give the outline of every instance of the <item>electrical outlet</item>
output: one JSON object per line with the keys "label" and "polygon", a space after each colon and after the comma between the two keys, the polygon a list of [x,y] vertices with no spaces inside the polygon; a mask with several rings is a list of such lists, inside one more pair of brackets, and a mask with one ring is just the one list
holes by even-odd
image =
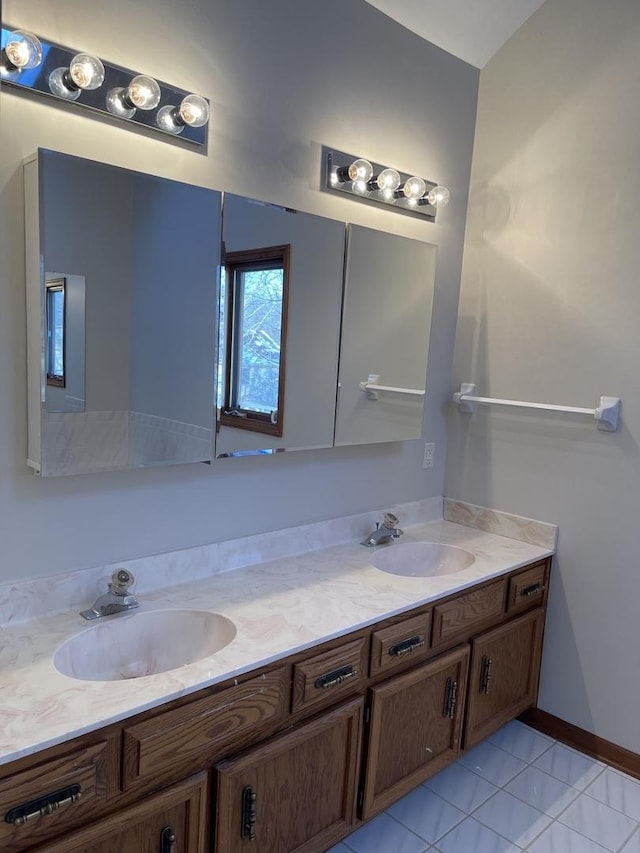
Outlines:
{"label": "electrical outlet", "polygon": [[425,443],[424,448],[423,469],[430,469],[434,467],[434,463],[435,443]]}

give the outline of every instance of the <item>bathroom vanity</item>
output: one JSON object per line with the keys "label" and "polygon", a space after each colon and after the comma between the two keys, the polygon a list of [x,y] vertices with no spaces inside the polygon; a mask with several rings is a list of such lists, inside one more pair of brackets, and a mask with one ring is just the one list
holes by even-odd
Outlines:
{"label": "bathroom vanity", "polygon": [[[68,729],[87,733],[13,760],[0,767],[0,848],[7,853],[30,850],[42,853],[203,853],[210,850],[219,853],[321,853],[472,746],[536,702],[551,551],[443,522],[422,526],[420,534],[442,532],[479,555],[473,568],[448,578],[396,578],[370,567],[371,549],[343,545],[287,561],[304,594],[317,600],[319,624],[325,586],[348,588],[368,607],[378,607],[379,619],[353,618],[352,630],[332,631],[331,639],[310,641],[301,624],[297,652],[264,657],[279,629],[277,617],[262,617],[265,640],[253,653],[260,666],[248,666],[169,702],[154,700],[155,706],[102,726],[73,719],[73,696],[87,690],[92,701],[108,703],[129,695],[132,710],[145,702],[145,684],[161,678],[171,687],[171,674],[116,682],[76,682],[59,701],[68,703]],[[226,582],[250,597],[256,576],[246,569],[217,577],[221,590]],[[52,696],[50,717],[60,716],[60,705]],[[327,615],[332,625],[348,616]],[[402,543],[385,547],[401,555]],[[200,606],[208,607],[205,593],[199,594]],[[335,600],[336,614],[345,601]],[[291,638],[281,640],[293,649]]]}

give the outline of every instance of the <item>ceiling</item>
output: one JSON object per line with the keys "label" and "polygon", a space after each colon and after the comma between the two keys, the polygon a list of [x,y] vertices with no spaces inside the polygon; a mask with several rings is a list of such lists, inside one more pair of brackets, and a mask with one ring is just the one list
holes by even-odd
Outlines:
{"label": "ceiling", "polygon": [[373,6],[420,36],[478,68],[482,68],[497,51],[511,36],[542,4],[545,0],[366,0]]}

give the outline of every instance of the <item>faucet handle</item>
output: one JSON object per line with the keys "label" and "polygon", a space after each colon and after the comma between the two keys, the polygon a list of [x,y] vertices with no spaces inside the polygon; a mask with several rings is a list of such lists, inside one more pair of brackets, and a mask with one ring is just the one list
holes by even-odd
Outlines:
{"label": "faucet handle", "polygon": [[136,580],[133,573],[123,568],[118,569],[112,574],[110,586],[113,593],[117,595],[124,595],[128,594],[130,588]]}
{"label": "faucet handle", "polygon": [[383,525],[388,528],[394,528],[399,524],[399,519],[392,513],[389,512],[384,515]]}

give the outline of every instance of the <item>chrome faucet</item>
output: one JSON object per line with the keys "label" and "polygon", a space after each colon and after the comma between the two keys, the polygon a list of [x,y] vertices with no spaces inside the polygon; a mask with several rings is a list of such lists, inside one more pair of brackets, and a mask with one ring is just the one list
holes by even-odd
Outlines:
{"label": "chrome faucet", "polygon": [[403,530],[396,526],[399,520],[396,516],[390,513],[386,513],[383,520],[382,524],[376,524],[376,529],[359,544],[369,547],[375,546],[391,542],[403,534]]}
{"label": "chrome faucet", "polygon": [[139,607],[139,603],[134,595],[129,591],[135,579],[132,573],[122,568],[114,572],[108,585],[109,591],[98,598],[90,609],[81,611],[80,615],[87,620],[91,620],[117,613],[128,611]]}

